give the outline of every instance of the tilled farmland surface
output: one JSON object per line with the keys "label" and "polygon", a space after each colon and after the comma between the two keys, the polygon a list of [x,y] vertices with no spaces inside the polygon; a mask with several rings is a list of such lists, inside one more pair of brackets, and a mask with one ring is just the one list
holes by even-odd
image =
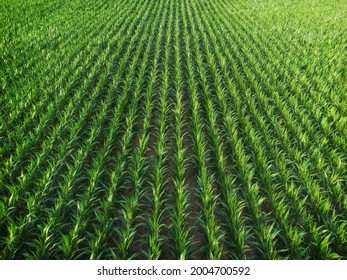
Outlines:
{"label": "tilled farmland surface", "polygon": [[347,259],[347,5],[345,0],[301,0],[131,0],[31,0],[0,0],[0,259]]}

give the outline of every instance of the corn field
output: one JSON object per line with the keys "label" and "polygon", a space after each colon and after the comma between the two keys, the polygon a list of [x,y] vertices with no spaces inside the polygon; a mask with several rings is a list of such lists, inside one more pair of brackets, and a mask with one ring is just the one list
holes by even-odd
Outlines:
{"label": "corn field", "polygon": [[0,0],[0,259],[317,259],[347,259],[347,2],[343,0],[108,0],[31,0]]}

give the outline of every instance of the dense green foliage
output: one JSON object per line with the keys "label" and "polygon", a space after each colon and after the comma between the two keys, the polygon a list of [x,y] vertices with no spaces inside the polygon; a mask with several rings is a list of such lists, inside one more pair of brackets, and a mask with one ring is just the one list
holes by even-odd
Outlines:
{"label": "dense green foliage", "polygon": [[347,2],[342,0],[84,0],[0,0],[0,259],[347,259]]}

